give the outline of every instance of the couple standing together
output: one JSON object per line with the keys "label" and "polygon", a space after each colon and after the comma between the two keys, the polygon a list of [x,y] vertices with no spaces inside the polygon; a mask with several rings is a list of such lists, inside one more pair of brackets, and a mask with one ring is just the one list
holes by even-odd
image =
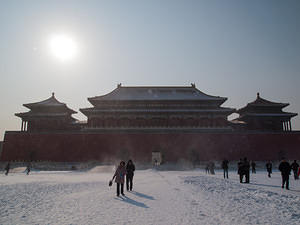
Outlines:
{"label": "couple standing together", "polygon": [[133,182],[133,178],[135,169],[135,165],[133,164],[132,160],[129,160],[125,168],[125,162],[123,161],[121,161],[112,179],[113,181],[115,177],[115,181],[117,185],[117,196],[119,196],[121,191],[121,193],[124,197],[124,190],[125,174],[126,176],[126,185],[127,191],[132,191]]}

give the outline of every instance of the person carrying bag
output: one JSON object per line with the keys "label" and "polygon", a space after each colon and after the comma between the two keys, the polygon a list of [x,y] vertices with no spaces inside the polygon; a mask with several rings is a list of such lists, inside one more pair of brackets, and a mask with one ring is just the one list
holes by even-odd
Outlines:
{"label": "person carrying bag", "polygon": [[109,186],[113,186],[112,185],[114,178],[117,185],[117,196],[119,196],[121,191],[121,195],[125,196],[124,191],[124,184],[126,172],[125,163],[124,161],[121,161],[120,164],[117,169],[112,179],[112,180],[109,181]]}

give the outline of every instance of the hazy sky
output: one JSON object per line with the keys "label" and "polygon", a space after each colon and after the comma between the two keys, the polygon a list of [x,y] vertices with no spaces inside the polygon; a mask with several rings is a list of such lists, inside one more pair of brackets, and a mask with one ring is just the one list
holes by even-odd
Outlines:
{"label": "hazy sky", "polygon": [[[188,85],[192,82],[196,83],[196,87],[207,94],[229,97],[224,106],[240,108],[256,98],[256,93],[260,91],[261,97],[274,101],[291,103],[284,111],[300,113],[300,12],[300,0],[253,0],[249,1],[233,0],[182,0],[178,1],[172,0],[101,1],[77,0],[40,1],[2,0],[0,4],[0,92],[1,96],[0,127],[0,140],[3,140],[4,130],[19,130],[21,122],[13,113],[28,111],[21,104],[45,100],[54,91],[58,100],[67,103],[69,107],[77,111],[81,108],[90,107],[86,97],[105,94],[113,90],[119,82],[125,85]],[[49,40],[52,34],[62,34],[70,36],[78,46],[77,55],[72,60],[63,62],[49,53]],[[292,120],[293,129],[300,129],[300,115]],[[75,117],[79,119],[87,119],[79,112]]]}

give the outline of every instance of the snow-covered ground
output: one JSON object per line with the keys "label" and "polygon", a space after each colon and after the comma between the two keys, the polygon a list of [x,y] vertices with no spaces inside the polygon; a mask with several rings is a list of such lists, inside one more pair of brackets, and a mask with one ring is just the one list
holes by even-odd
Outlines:
{"label": "snow-covered ground", "polygon": [[216,175],[207,175],[202,171],[171,171],[139,170],[135,172],[134,183],[134,191],[130,192],[125,191],[126,197],[115,197],[115,185],[109,187],[108,182],[114,173],[66,172],[34,172],[27,176],[23,173],[12,173],[7,176],[0,174],[0,224],[131,224],[221,224],[300,224],[300,180],[295,181],[290,175],[290,190],[281,189],[281,178],[278,172],[272,173],[272,178],[268,178],[265,171],[259,171],[250,177],[250,184],[240,184],[235,171],[230,172],[228,181],[223,179],[221,171],[217,171]]}

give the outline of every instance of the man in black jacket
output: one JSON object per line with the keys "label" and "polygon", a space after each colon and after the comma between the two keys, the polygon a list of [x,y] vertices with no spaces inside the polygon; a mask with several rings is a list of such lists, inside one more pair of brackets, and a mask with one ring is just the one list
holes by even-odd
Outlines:
{"label": "man in black jacket", "polygon": [[132,160],[129,160],[126,166],[126,183],[127,191],[132,191],[133,183],[133,178],[135,169],[135,165],[133,164]]}
{"label": "man in black jacket", "polygon": [[222,163],[222,167],[224,174],[224,178],[227,178],[228,180],[228,165],[229,161],[225,159],[225,161],[224,159]]}
{"label": "man in black jacket", "polygon": [[299,165],[295,159],[294,161],[291,165],[291,167],[293,171],[294,175],[294,179],[296,180],[299,179],[298,174],[297,175],[298,171]]}
{"label": "man in black jacket", "polygon": [[266,163],[267,173],[268,171],[268,177],[271,177],[272,169],[272,164],[270,161]]}
{"label": "man in black jacket", "polygon": [[246,179],[246,182],[244,183],[249,183],[250,181],[250,164],[246,157],[245,157],[243,162],[243,166],[241,167],[243,167],[243,171],[245,175]]}
{"label": "man in black jacket", "polygon": [[284,188],[285,183],[286,185],[286,189],[289,190],[289,176],[291,171],[291,167],[289,163],[283,159],[279,166],[279,171],[281,172],[282,180],[282,188]]}
{"label": "man in black jacket", "polygon": [[246,157],[245,156],[244,160],[240,161],[238,164],[238,173],[240,176],[240,183],[243,183],[243,178],[245,175],[246,180],[245,183],[249,183],[250,181],[250,164]]}
{"label": "man in black jacket", "polygon": [[10,168],[10,163],[8,163],[5,168],[5,172],[6,170],[5,175],[7,176],[9,172]]}
{"label": "man in black jacket", "polygon": [[242,183],[244,174],[241,172],[243,172],[242,169],[243,162],[242,159],[240,159],[237,165],[238,167],[238,174],[240,179],[240,183]]}
{"label": "man in black jacket", "polygon": [[251,163],[252,171],[252,173],[256,173],[256,164],[253,160]]}

